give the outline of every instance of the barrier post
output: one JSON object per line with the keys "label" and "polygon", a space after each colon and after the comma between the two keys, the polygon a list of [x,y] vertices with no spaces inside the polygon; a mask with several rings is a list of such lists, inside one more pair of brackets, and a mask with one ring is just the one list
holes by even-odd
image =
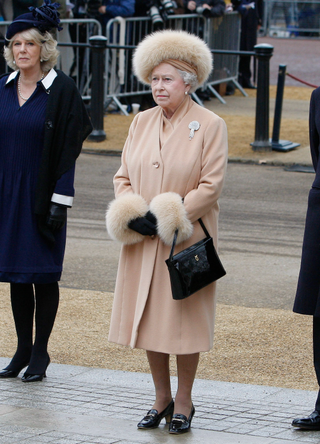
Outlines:
{"label": "barrier post", "polygon": [[106,139],[106,134],[104,130],[104,60],[105,50],[107,46],[107,38],[103,36],[97,35],[89,38],[90,47],[92,56],[92,68],[91,91],[91,103],[90,107],[92,124],[94,129],[88,137],[90,141],[100,142]]}
{"label": "barrier post", "polygon": [[284,152],[294,149],[301,145],[287,140],[279,140],[280,134],[280,130],[282,109],[284,89],[285,83],[286,69],[286,65],[279,65],[278,77],[276,98],[274,116],[274,120],[272,138],[272,150]]}
{"label": "barrier post", "polygon": [[254,46],[255,55],[258,60],[257,92],[256,101],[255,135],[255,141],[251,145],[254,151],[272,151],[272,145],[269,136],[269,89],[270,65],[269,67],[270,59],[273,54],[273,46],[268,44],[260,44]]}

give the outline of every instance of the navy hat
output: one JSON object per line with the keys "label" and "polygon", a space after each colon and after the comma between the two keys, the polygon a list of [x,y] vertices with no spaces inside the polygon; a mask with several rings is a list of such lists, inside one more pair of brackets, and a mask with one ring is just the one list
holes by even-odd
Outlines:
{"label": "navy hat", "polygon": [[63,29],[59,25],[60,21],[59,17],[60,15],[57,10],[61,4],[57,3],[51,3],[51,0],[44,0],[44,4],[40,7],[28,7],[31,12],[23,14],[15,18],[8,28],[6,35],[6,47],[9,43],[8,39],[9,40],[16,34],[27,30],[33,28],[37,28],[41,34],[51,30],[55,28],[59,31]]}

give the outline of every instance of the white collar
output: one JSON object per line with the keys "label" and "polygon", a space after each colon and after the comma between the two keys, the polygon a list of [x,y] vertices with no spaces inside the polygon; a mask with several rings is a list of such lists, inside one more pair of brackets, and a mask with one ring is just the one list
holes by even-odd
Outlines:
{"label": "white collar", "polygon": [[6,84],[10,83],[17,75],[19,71],[15,71],[11,73],[8,78]]}
{"label": "white collar", "polygon": [[[48,90],[52,84],[54,80],[57,76],[57,72],[52,68],[41,82],[43,86],[46,90]],[[17,75],[19,72],[19,70],[18,70],[11,73],[8,78],[6,84],[10,83],[13,79],[15,79]]]}
{"label": "white collar", "polygon": [[45,78],[41,81],[45,89],[48,90],[52,84],[54,80],[57,76],[57,72],[52,68],[48,73]]}

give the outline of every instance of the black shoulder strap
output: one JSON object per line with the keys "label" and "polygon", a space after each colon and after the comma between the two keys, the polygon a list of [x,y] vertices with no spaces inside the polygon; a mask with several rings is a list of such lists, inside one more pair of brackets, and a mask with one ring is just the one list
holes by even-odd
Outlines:
{"label": "black shoulder strap", "polygon": [[[177,239],[178,235],[178,229],[176,229],[174,234],[173,241],[170,252],[169,259],[170,260],[171,260],[173,255]],[[210,238],[210,235],[205,226],[201,218],[198,219],[198,220],[207,238]]]}
{"label": "black shoulder strap", "polygon": [[205,226],[201,218],[198,219],[198,220],[207,238],[211,237],[210,236],[210,235]]}

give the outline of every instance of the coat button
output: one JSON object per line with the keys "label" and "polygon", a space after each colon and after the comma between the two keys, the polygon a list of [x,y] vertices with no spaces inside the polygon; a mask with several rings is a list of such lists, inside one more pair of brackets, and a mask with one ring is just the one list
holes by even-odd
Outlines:
{"label": "coat button", "polygon": [[47,120],[49,121],[46,121],[46,126],[48,129],[52,129],[53,127],[53,122],[51,120]]}
{"label": "coat button", "polygon": [[160,164],[159,162],[154,162],[153,165],[155,168],[159,168]]}

